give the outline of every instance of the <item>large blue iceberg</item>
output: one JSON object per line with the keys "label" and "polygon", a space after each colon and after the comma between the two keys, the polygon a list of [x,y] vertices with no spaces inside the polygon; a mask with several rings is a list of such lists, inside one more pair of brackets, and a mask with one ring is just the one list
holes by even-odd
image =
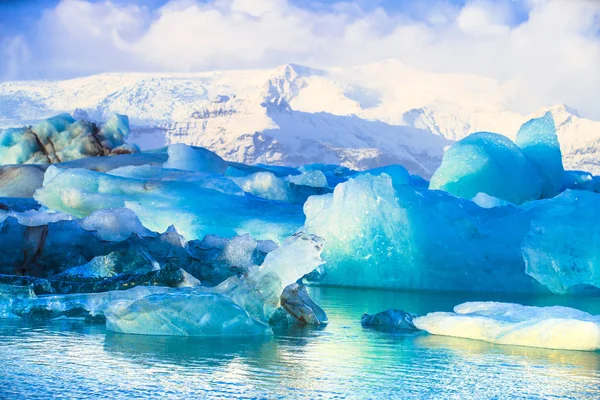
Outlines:
{"label": "large blue iceberg", "polygon": [[[600,208],[600,196],[594,192],[569,190],[554,198],[530,203],[520,207],[510,206],[483,208],[471,201],[459,199],[443,192],[417,189],[410,185],[395,185],[387,175],[373,176],[366,174],[338,185],[332,194],[310,197],[303,208],[307,216],[305,230],[325,238],[326,244],[323,257],[327,261],[320,274],[308,277],[319,284],[406,289],[541,292],[567,293],[591,286],[600,287],[596,272],[600,269],[598,238],[599,220],[588,211]],[[576,239],[564,240],[565,235]]]}

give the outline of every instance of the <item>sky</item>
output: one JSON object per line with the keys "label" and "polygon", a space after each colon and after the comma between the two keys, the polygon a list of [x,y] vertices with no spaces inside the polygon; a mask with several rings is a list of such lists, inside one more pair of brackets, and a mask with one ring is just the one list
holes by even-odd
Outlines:
{"label": "sky", "polygon": [[579,110],[581,114],[600,119],[600,0],[211,0],[149,0],[136,2],[121,0],[0,0],[0,81],[31,79],[64,79],[106,72],[192,72],[219,69],[271,68],[290,62],[315,67],[357,65],[394,57],[415,68],[437,72],[474,74],[491,78],[512,86],[520,95],[519,111],[527,112],[548,104],[565,103]]}

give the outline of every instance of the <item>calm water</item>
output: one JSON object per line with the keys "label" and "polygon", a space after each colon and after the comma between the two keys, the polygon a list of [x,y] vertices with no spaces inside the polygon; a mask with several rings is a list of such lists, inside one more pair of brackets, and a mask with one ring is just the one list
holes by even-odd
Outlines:
{"label": "calm water", "polygon": [[363,312],[376,312],[395,307],[418,313],[439,310],[451,310],[454,305],[467,300],[510,300],[533,305],[569,305],[600,315],[600,298],[529,297],[513,298],[484,295],[438,293],[432,294],[321,288],[312,288],[312,296],[328,313],[330,325],[323,329],[290,329],[277,332],[274,337],[258,340],[226,340],[132,336],[106,333],[103,326],[74,321],[54,321],[38,324],[0,320],[0,398],[225,398],[232,397],[257,398],[478,398],[600,398],[600,353],[563,351],[494,345],[482,342],[433,336],[421,333],[391,332],[361,328],[360,317]]}

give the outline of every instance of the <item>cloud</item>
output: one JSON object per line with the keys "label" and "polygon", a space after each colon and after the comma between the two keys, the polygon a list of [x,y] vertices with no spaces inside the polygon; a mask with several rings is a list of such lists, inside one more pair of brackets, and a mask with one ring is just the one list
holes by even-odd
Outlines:
{"label": "cloud", "polygon": [[[6,79],[40,77],[61,78],[113,71],[163,71],[184,72],[217,69],[272,67],[290,62],[314,66],[353,65],[394,57],[414,67],[441,72],[471,73],[497,79],[512,89],[509,105],[518,111],[528,112],[543,106],[563,102],[575,107],[583,114],[600,119],[600,30],[600,0],[526,0],[519,2],[504,0],[470,0],[461,7],[454,2],[438,0],[435,7],[390,10],[379,6],[364,8],[361,3],[341,2],[320,6],[316,3],[304,8],[285,0],[216,0],[210,1],[174,0],[157,9],[121,3],[66,0],[46,11],[28,36],[0,40],[0,48],[6,57],[0,69],[0,75]],[[520,19],[515,16],[524,9],[526,17]]]}

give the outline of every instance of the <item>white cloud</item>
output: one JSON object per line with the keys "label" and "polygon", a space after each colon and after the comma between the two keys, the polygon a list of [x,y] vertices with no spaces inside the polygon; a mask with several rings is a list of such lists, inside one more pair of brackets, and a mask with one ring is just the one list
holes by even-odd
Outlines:
{"label": "white cloud", "polygon": [[[600,40],[597,26],[600,14],[600,0],[526,0],[530,6],[529,19],[515,27],[511,1],[471,0],[461,9],[449,1],[439,0],[436,9],[424,10],[419,19],[402,12],[391,13],[381,8],[365,11],[357,5],[346,2],[323,8],[301,9],[284,0],[216,0],[212,1],[174,0],[158,10],[151,11],[142,6],[67,0],[44,14],[38,24],[35,37],[20,43],[18,51],[9,49],[14,40],[4,40],[8,66],[0,67],[5,78],[28,77],[34,74],[50,77],[62,77],[111,71],[195,71],[215,69],[271,67],[290,62],[319,66],[357,64],[388,58],[397,58],[415,67],[442,72],[472,73],[497,79],[514,89],[509,104],[517,111],[527,112],[552,103],[565,102],[587,115],[600,119]],[[29,52],[33,62],[23,63]]]}

